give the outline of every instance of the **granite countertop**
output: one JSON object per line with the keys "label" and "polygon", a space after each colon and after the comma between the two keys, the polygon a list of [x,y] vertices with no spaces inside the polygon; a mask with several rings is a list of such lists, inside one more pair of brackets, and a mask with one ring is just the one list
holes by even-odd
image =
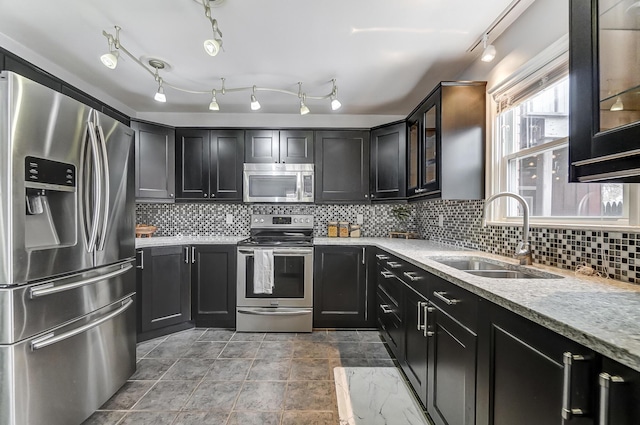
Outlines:
{"label": "granite countertop", "polygon": [[[433,258],[469,256],[486,258],[517,265],[514,259],[429,241],[382,238],[338,238],[316,237],[313,245],[363,245],[379,247],[400,258],[541,325],[640,372],[640,286],[597,277],[577,276],[572,272],[553,267],[536,264],[524,267],[533,271],[553,274],[559,278],[535,279],[500,279],[475,276],[437,262]],[[136,239],[136,248],[181,244],[234,244],[246,237],[157,237]]]}

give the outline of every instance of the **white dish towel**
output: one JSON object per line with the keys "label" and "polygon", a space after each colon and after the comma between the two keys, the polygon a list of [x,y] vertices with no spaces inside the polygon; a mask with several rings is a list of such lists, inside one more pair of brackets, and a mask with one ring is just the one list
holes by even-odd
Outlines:
{"label": "white dish towel", "polygon": [[274,259],[273,250],[269,249],[259,249],[254,251],[254,286],[253,290],[254,294],[272,294],[274,286]]}

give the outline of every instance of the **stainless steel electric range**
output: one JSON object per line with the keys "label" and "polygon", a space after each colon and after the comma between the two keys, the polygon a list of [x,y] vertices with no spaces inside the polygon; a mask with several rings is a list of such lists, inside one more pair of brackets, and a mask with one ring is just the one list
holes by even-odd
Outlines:
{"label": "stainless steel electric range", "polygon": [[313,231],[314,223],[312,215],[252,215],[250,237],[238,243],[237,303],[236,324],[237,331],[278,332],[311,332],[313,317]]}

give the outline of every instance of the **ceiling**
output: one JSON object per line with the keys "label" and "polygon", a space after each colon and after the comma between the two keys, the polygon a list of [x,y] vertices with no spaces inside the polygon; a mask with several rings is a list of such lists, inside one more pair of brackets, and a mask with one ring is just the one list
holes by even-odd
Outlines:
{"label": "ceiling", "polygon": [[[479,49],[466,52],[513,0],[269,0],[225,0],[211,10],[223,35],[223,51],[213,58],[205,53],[202,42],[212,36],[211,26],[198,0],[60,0],[45,2],[18,0],[0,0],[0,33],[58,66],[137,112],[203,113],[208,111],[211,94],[188,94],[166,87],[167,102],[163,104],[152,100],[158,85],[152,76],[123,54],[116,69],[111,70],[102,65],[99,57],[109,49],[102,30],[114,33],[114,24],[122,27],[120,38],[121,44],[138,58],[158,58],[167,62],[172,70],[160,73],[166,82],[189,90],[208,91],[221,86],[221,77],[226,78],[226,88],[256,86],[298,91],[298,81],[309,96],[328,95],[331,91],[331,79],[336,78],[342,109],[332,112],[328,100],[306,99],[312,114],[407,115],[439,81],[455,79],[480,54]],[[300,101],[297,97],[275,92],[255,92],[263,108],[258,113],[250,110],[250,90],[217,95],[222,113],[251,113],[298,114]]]}

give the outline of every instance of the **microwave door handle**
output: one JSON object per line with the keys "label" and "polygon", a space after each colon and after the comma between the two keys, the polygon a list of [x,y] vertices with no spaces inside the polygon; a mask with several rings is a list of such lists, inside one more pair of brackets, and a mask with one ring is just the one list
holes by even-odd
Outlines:
{"label": "microwave door handle", "polygon": [[100,241],[97,248],[99,251],[103,251],[105,246],[107,230],[109,219],[109,213],[110,179],[109,164],[107,154],[106,141],[102,127],[99,123],[98,118],[96,115],[97,129],[100,143],[102,158],[102,167],[103,171],[102,176],[103,180],[102,184],[104,208],[103,218],[100,235]]}
{"label": "microwave door handle", "polygon": [[304,188],[303,181],[303,177],[302,173],[298,173],[297,178],[297,189],[296,193],[297,195],[296,197],[298,202],[302,202],[303,200],[303,186]]}
{"label": "microwave door handle", "polygon": [[100,153],[95,129],[90,119],[87,124],[91,143],[94,172],[94,186],[95,196],[93,215],[91,223],[91,231],[87,250],[90,252],[94,250],[96,245],[98,229],[98,224],[102,207],[101,200],[102,202],[102,175],[100,158],[99,157]]}

